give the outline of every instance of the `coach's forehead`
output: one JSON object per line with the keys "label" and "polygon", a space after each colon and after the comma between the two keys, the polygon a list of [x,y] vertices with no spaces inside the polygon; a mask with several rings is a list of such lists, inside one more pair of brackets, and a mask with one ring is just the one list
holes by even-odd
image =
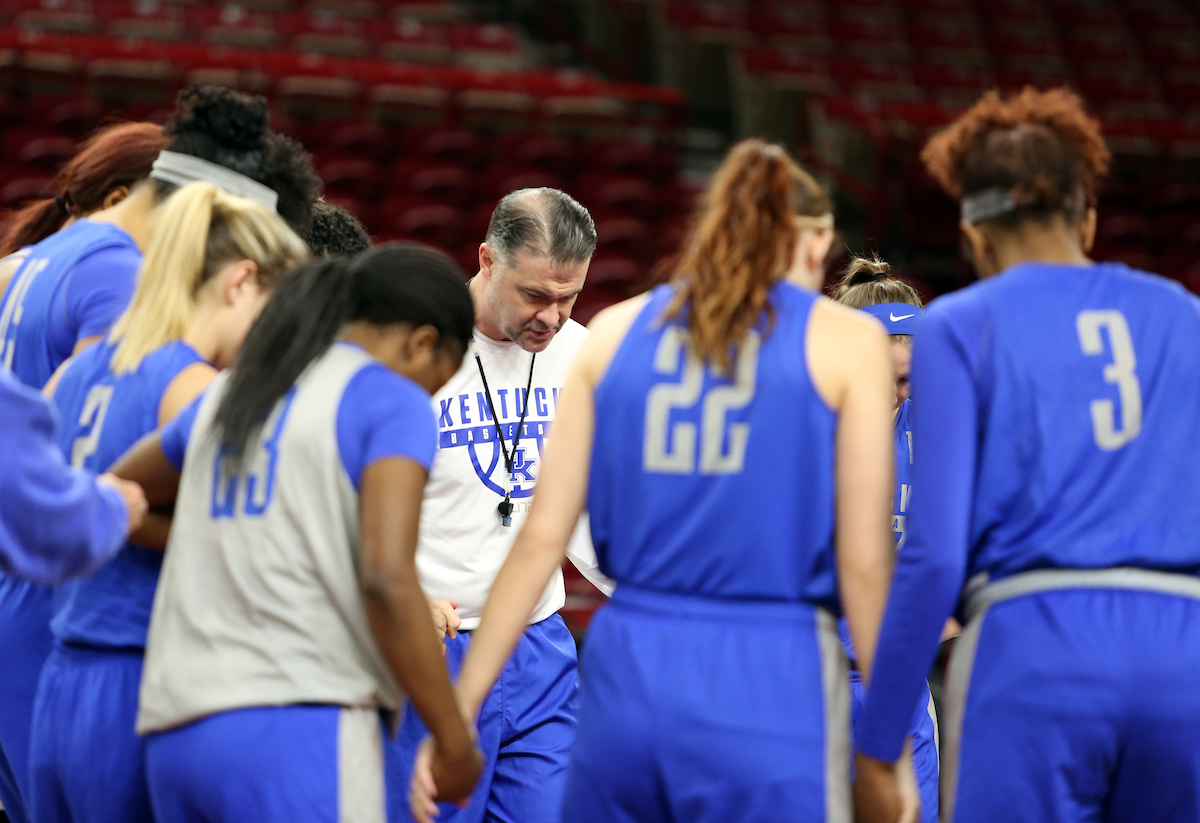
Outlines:
{"label": "coach's forehead", "polygon": [[535,285],[548,290],[563,291],[572,291],[578,288],[586,275],[590,260],[568,262],[554,261],[547,255],[536,252],[523,247],[518,252],[510,268],[522,285]]}

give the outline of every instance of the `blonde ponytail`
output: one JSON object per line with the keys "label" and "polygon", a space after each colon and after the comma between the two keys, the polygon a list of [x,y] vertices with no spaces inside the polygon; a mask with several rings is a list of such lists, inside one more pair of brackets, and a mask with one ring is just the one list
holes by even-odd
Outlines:
{"label": "blonde ponytail", "polygon": [[203,284],[227,263],[242,259],[254,260],[258,268],[257,279],[260,286],[269,290],[286,269],[308,258],[308,249],[276,213],[253,201],[226,193],[212,183],[196,182],[179,189],[164,204],[140,270],[137,288],[131,303],[112,328],[111,340],[119,341],[111,364],[117,375],[136,370],[146,355],[164,344],[183,337],[194,316],[197,296]]}

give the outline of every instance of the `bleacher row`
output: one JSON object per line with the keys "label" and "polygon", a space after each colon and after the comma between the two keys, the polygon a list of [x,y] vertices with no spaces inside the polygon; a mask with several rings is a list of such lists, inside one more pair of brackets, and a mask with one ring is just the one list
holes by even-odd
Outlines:
{"label": "bleacher row", "polygon": [[823,0],[762,0],[751,2],[670,3],[665,21],[697,38],[720,39],[737,46],[747,71],[771,74],[778,80],[821,93],[846,94],[861,99],[942,104],[956,107],[975,98],[984,88],[1071,82],[1108,119],[1146,118],[1154,120],[1189,115],[1200,102],[1200,29],[1194,10],[1167,0],[851,0],[834,3]]}
{"label": "bleacher row", "polygon": [[[729,58],[734,119],[752,131],[769,126],[763,115],[795,120],[795,141],[808,147],[809,158],[864,202],[868,214],[866,235],[904,249],[907,272],[928,295],[963,284],[967,274],[961,260],[953,276],[945,271],[958,246],[955,208],[918,165],[915,152],[928,134],[947,123],[985,90],[1068,85],[1077,90],[1101,120],[1116,157],[1113,178],[1104,188],[1096,255],[1167,273],[1200,291],[1200,56],[1200,15],[1195,7],[1168,0],[709,0],[696,3],[670,2],[661,23],[687,43],[723,47]],[[855,149],[856,136],[870,148],[867,154]]]}
{"label": "bleacher row", "polygon": [[[10,206],[39,192],[48,174],[73,150],[74,140],[116,109],[128,117],[163,119],[176,90],[190,82],[217,82],[269,95],[279,129],[304,142],[326,184],[327,197],[355,212],[378,238],[414,238],[448,250],[470,269],[491,208],[502,193],[522,186],[549,185],[566,189],[587,204],[597,219],[601,245],[581,313],[585,316],[643,284],[650,265],[666,251],[690,202],[691,192],[675,184],[682,96],[674,89],[602,82],[583,73],[483,70],[265,50],[0,28],[0,120],[4,125],[4,161],[0,168],[0,205]],[[55,7],[38,13],[83,14],[70,4],[46,0]],[[221,13],[220,8],[190,6],[179,9],[186,14]]]}

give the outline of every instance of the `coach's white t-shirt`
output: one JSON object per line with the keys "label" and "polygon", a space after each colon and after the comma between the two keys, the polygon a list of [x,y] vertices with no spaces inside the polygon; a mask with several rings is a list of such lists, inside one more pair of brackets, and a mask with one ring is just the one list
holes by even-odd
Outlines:
{"label": "coach's white t-shirt", "polygon": [[[426,596],[457,601],[464,631],[476,628],[490,588],[526,518],[541,466],[540,459],[568,370],[588,330],[570,319],[535,360],[527,413],[513,464],[511,526],[503,526],[497,509],[508,483],[504,455],[489,407],[475,354],[479,355],[507,450],[513,455],[513,439],[522,410],[533,355],[511,342],[497,342],[475,331],[473,344],[457,373],[432,400],[439,427],[439,447],[429,476],[422,508],[417,565]],[[585,514],[577,528],[567,555],[584,575],[609,595],[613,584],[599,573]],[[531,624],[548,618],[565,604],[563,576],[557,571],[534,613]]]}

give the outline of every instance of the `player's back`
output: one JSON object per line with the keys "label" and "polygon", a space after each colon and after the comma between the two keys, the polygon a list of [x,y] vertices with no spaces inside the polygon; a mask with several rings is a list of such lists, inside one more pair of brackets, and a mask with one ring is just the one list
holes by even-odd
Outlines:
{"label": "player's back", "polygon": [[[138,440],[158,427],[161,400],[173,380],[187,367],[203,359],[184,341],[171,341],[148,354],[134,371],[115,376],[110,365],[117,345],[107,339],[86,348],[66,367],[56,387],[53,402],[60,415],[59,444],[70,464],[97,473],[105,471]],[[53,631],[60,641],[133,648],[143,646],[163,553],[128,544],[117,558],[87,578],[61,585],[56,592]]]}
{"label": "player's back", "polygon": [[63,361],[69,357],[79,339],[105,333],[132,296],[140,253],[129,234],[109,223],[82,220],[31,247],[24,263],[11,280],[0,302],[0,361],[24,383],[40,389]]}
{"label": "player's back", "polygon": [[592,534],[603,571],[624,586],[713,598],[804,602],[837,608],[832,546],[834,522],[833,489],[835,414],[815,392],[806,363],[806,328],[817,295],[781,282],[770,291],[771,321],[765,313],[740,348],[729,376],[718,375],[689,352],[684,326],[660,320],[674,293],[670,285],[656,289],[623,340],[595,394],[596,424],[589,497]]}
{"label": "player's back", "polygon": [[1092,265],[1023,264],[934,306],[973,357],[982,414],[969,573],[988,572],[993,578],[1040,567],[1093,568],[1124,566],[1193,571],[1200,568],[1200,463],[1195,458],[1200,446],[1200,302],[1169,281],[1115,264]]}

